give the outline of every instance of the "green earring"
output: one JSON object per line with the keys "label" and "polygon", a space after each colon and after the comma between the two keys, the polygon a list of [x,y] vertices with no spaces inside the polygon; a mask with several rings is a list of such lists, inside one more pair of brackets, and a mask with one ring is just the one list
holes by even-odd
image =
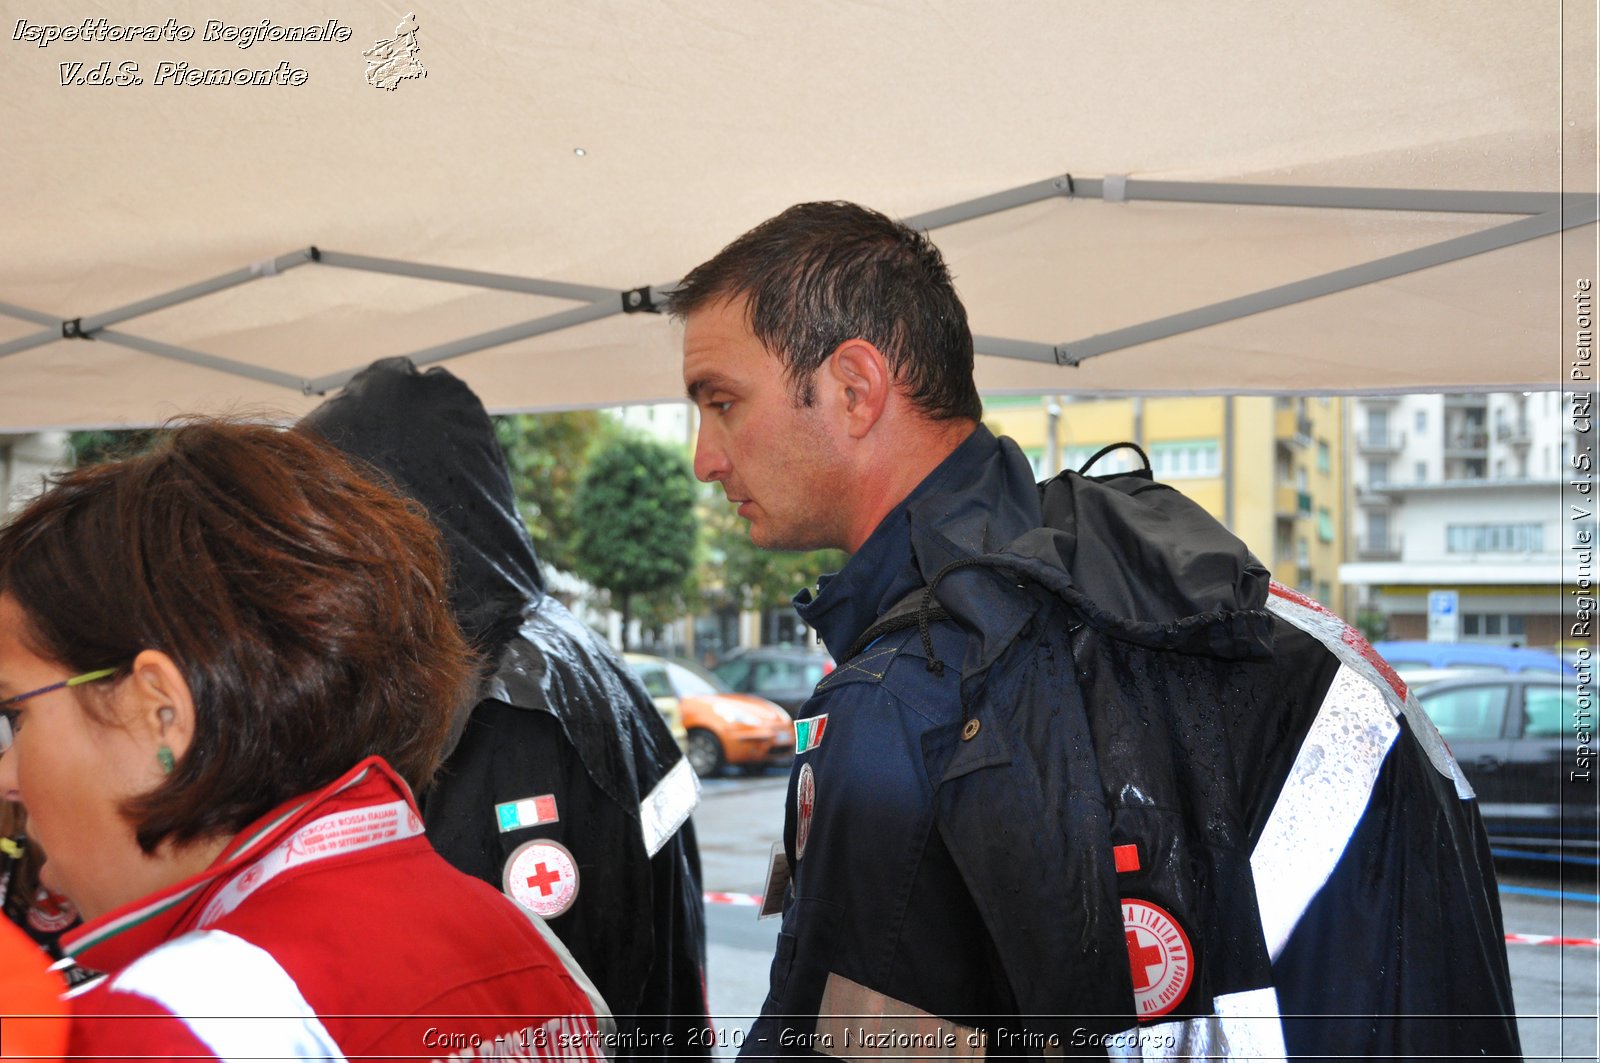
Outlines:
{"label": "green earring", "polygon": [[172,752],[168,746],[164,744],[157,749],[157,759],[161,767],[164,774],[171,774],[175,766],[175,760]]}

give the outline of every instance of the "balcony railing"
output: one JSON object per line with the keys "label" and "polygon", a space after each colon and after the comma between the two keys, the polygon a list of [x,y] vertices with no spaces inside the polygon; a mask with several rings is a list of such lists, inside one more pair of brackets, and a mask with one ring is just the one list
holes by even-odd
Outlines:
{"label": "balcony railing", "polygon": [[1402,539],[1397,534],[1387,536],[1362,536],[1357,538],[1356,549],[1357,558],[1361,560],[1399,560],[1402,550]]}
{"label": "balcony railing", "polygon": [[1356,434],[1357,449],[1366,453],[1384,453],[1391,454],[1398,453],[1405,445],[1405,432],[1385,431],[1379,432],[1369,431]]}
{"label": "balcony railing", "polygon": [[1487,430],[1474,428],[1461,430],[1446,437],[1444,449],[1447,455],[1480,455],[1486,451],[1488,442]]}
{"label": "balcony railing", "polygon": [[1300,411],[1292,408],[1278,409],[1275,414],[1275,438],[1303,447],[1310,445],[1313,428],[1311,419]]}
{"label": "balcony railing", "polygon": [[1527,421],[1497,423],[1495,435],[1498,442],[1521,446],[1528,446],[1531,442],[1531,427]]}
{"label": "balcony railing", "polygon": [[1279,484],[1275,493],[1275,505],[1276,515],[1281,518],[1307,518],[1312,512],[1312,500],[1309,492],[1298,490],[1296,486]]}

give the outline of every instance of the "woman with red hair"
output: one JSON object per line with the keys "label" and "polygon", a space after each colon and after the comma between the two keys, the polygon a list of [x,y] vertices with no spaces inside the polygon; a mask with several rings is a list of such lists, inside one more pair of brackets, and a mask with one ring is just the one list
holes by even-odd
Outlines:
{"label": "woman with red hair", "polygon": [[29,832],[47,855],[40,881],[70,898],[87,922],[62,942],[78,964],[106,974],[76,997],[70,1054],[92,1056],[345,1058],[529,1049],[549,1058],[597,1055],[593,1007],[529,919],[495,890],[452,869],[428,846],[412,795],[433,776],[454,710],[473,690],[472,660],[451,614],[438,534],[415,506],[368,482],[334,450],[304,435],[220,420],[180,424],[154,452],[65,474],[0,534],[0,796],[27,806]]}

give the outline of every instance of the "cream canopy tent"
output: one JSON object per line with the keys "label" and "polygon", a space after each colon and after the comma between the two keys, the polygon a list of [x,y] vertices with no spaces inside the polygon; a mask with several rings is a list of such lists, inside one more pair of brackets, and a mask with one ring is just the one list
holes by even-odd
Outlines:
{"label": "cream canopy tent", "polygon": [[[294,416],[373,358],[397,354],[450,365],[499,411],[656,401],[681,397],[676,326],[637,308],[746,228],[797,200],[851,198],[929,227],[950,260],[979,338],[981,383],[988,391],[1249,393],[1558,388],[1572,352],[1574,284],[1595,275],[1595,8],[1591,1],[1351,0],[1339,4],[1183,3],[639,0],[493,0],[467,5],[303,2],[247,5],[81,2],[3,6],[0,75],[0,184],[7,206],[0,249],[0,430],[151,423],[181,411],[266,407]],[[149,25],[159,39],[126,39]]]}

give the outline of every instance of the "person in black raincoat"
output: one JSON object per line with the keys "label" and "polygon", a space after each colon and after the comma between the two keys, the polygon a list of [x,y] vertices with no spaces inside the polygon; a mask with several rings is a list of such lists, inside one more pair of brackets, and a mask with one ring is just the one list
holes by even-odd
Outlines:
{"label": "person in black raincoat", "polygon": [[420,374],[407,358],[376,362],[299,424],[372,466],[394,487],[424,505],[444,535],[452,563],[451,601],[464,633],[486,661],[479,701],[457,721],[458,738],[431,790],[420,797],[428,837],[450,864],[503,890],[526,909],[544,918],[594,982],[617,1021],[616,1057],[709,1057],[708,1014],[704,992],[705,930],[698,849],[690,816],[699,786],[648,693],[605,642],[547,593],[531,539],[517,510],[506,462],[482,403],[463,382],[439,367]]}
{"label": "person in black raincoat", "polygon": [[741,1055],[1069,1056],[1155,1058],[1515,1058],[1519,1051],[1496,887],[1476,801],[1437,732],[1397,678],[1340,619],[1272,580],[1241,542],[1183,495],[1142,475],[1093,478],[1067,472],[1040,486],[1019,447],[981,426],[970,332],[942,258],[923,235],[850,203],[798,205],[743,236],[681,281],[667,308],[685,320],[684,381],[702,416],[694,469],[722,486],[761,547],[843,547],[851,559],[795,603],[840,663],[796,714],[797,742],[783,836],[790,876],[769,994]]}

